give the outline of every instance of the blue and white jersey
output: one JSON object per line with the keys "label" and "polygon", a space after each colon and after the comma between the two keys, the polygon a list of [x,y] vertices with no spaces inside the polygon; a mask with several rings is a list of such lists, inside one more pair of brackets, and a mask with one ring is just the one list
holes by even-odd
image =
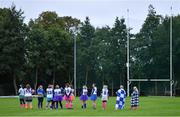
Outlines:
{"label": "blue and white jersey", "polygon": [[54,95],[57,96],[61,96],[62,94],[62,93],[61,89],[54,89]]}
{"label": "blue and white jersey", "polygon": [[25,92],[23,88],[20,88],[18,92],[19,94],[19,96],[24,96],[25,94]]}
{"label": "blue and white jersey", "polygon": [[65,90],[65,94],[66,96],[70,96],[71,92],[72,94],[72,89],[70,87],[66,87]]}
{"label": "blue and white jersey", "polygon": [[82,91],[82,95],[87,95],[88,91],[85,87]]}
{"label": "blue and white jersey", "polygon": [[61,86],[60,91],[61,89],[61,95],[64,95],[64,90]]}
{"label": "blue and white jersey", "polygon": [[126,93],[124,89],[122,88],[120,89],[116,92],[117,96],[116,100],[116,104],[115,108],[118,109],[123,109],[125,104]]}
{"label": "blue and white jersey", "polygon": [[31,97],[32,95],[32,89],[30,88],[28,89],[26,88],[24,89],[25,97]]}
{"label": "blue and white jersey", "polygon": [[92,90],[91,94],[93,95],[97,95],[97,87],[94,87]]}
{"label": "blue and white jersey", "polygon": [[49,98],[53,98],[53,88],[47,88],[46,91],[46,97]]}
{"label": "blue and white jersey", "polygon": [[139,92],[137,91],[133,91],[133,93],[131,95],[131,106],[138,106],[139,104]]}
{"label": "blue and white jersey", "polygon": [[126,94],[125,90],[121,88],[122,89],[120,89],[116,92],[117,96],[122,98],[126,98]]}
{"label": "blue and white jersey", "polygon": [[106,101],[105,100],[107,101],[108,99],[108,89],[102,89],[102,100]]}
{"label": "blue and white jersey", "polygon": [[37,92],[38,97],[43,97],[45,93],[44,90],[45,89],[39,88],[38,87]]}

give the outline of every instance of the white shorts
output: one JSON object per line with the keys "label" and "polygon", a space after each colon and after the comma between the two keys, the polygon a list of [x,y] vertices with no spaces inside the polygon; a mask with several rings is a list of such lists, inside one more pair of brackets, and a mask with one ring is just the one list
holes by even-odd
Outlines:
{"label": "white shorts", "polygon": [[108,99],[108,97],[107,96],[103,96],[101,100],[103,101],[107,101]]}

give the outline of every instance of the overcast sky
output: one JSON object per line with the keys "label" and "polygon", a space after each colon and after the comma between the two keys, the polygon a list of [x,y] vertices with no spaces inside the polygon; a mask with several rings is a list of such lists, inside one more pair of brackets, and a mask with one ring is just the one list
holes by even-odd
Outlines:
{"label": "overcast sky", "polygon": [[96,27],[101,27],[106,25],[113,26],[116,15],[120,18],[125,17],[123,18],[127,18],[127,9],[129,9],[129,26],[133,28],[132,33],[137,33],[141,27],[146,17],[148,12],[148,8],[149,4],[152,4],[157,12],[157,14],[160,14],[164,16],[166,15],[170,15],[171,11],[170,10],[171,5],[173,7],[172,11],[174,15],[180,14],[180,0],[0,0],[0,6],[1,8],[5,7],[9,7],[14,3],[19,10],[21,8],[24,12],[25,20],[26,24],[32,17],[32,19],[37,18],[42,11],[55,11],[60,16],[71,16],[79,19],[84,22],[85,17],[88,16],[90,17],[91,23],[93,25]]}

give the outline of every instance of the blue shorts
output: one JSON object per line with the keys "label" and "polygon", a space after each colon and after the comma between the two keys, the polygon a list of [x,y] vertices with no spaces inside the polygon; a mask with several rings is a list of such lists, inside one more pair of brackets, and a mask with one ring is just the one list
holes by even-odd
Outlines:
{"label": "blue shorts", "polygon": [[86,95],[81,95],[80,98],[80,100],[84,101],[88,100],[88,96]]}
{"label": "blue shorts", "polygon": [[95,94],[91,95],[90,99],[93,101],[96,101],[97,100],[97,96],[98,95]]}

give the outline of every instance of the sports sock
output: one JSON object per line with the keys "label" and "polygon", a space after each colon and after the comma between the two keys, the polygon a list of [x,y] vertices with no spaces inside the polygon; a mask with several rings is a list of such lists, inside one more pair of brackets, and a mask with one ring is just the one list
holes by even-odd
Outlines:
{"label": "sports sock", "polygon": [[68,108],[68,103],[66,101],[66,108]]}
{"label": "sports sock", "polygon": [[25,104],[25,108],[28,109],[28,104]]}
{"label": "sports sock", "polygon": [[72,108],[72,102],[70,102],[69,107],[70,108]]}

